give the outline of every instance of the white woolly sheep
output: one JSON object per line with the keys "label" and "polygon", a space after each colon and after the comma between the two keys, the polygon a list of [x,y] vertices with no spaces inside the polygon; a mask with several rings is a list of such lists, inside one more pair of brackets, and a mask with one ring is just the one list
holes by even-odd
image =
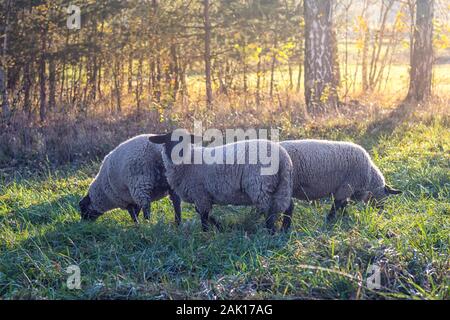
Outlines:
{"label": "white woolly sheep", "polygon": [[372,161],[368,153],[361,147],[353,143],[321,140],[293,140],[280,143],[286,150],[290,156],[294,167],[293,178],[293,197],[303,200],[315,200],[330,196],[334,197],[334,203],[326,220],[331,220],[335,217],[336,211],[344,209],[350,199],[367,202],[371,200],[379,205],[387,196],[401,193],[401,191],[395,190],[385,184],[385,180],[381,172]]}
{"label": "white woolly sheep", "polygon": [[139,211],[143,210],[145,219],[149,220],[150,214],[151,202],[159,200],[169,194],[175,211],[175,220],[178,225],[181,220],[181,200],[170,188],[164,173],[164,166],[162,158],[162,147],[151,143],[148,138],[152,135],[147,134],[134,137],[122,143],[107,155],[103,161],[98,174],[90,185],[88,193],[79,203],[82,220],[94,220],[107,211],[117,208],[127,210],[134,222],[138,224]]}
{"label": "white woolly sheep", "polygon": [[[214,218],[209,216],[213,204],[226,205],[254,205],[259,212],[266,214],[266,226],[271,233],[275,233],[275,222],[277,214],[286,211],[292,204],[291,194],[292,190],[292,163],[286,151],[276,143],[265,140],[248,140],[212,148],[197,147],[193,146],[194,136],[187,134],[177,141],[172,141],[172,133],[150,137],[151,142],[164,145],[163,159],[166,170],[166,177],[171,187],[180,197],[184,201],[194,204],[201,219],[203,231],[206,231],[210,222],[218,228],[222,228]],[[172,150],[180,143],[185,142],[183,138],[187,138],[186,151],[186,157],[192,160],[197,156],[201,157],[206,154],[219,155],[224,159],[223,163],[202,162],[201,164],[187,163],[174,163],[172,156]],[[268,157],[278,151],[279,157],[278,170],[272,175],[261,174],[261,169],[266,166],[259,159],[253,163],[249,161],[255,146],[260,150],[266,150]],[[290,219],[286,219],[282,230],[288,230]],[[228,155],[233,155],[234,159],[233,163],[226,161]]]}

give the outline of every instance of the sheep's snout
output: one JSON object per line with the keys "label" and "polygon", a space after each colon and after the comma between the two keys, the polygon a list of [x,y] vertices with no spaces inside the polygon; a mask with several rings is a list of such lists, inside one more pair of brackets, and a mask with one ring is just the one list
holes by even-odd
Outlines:
{"label": "sheep's snout", "polygon": [[90,208],[91,200],[89,196],[90,195],[86,195],[79,203],[79,204],[81,219],[87,221],[94,221],[102,214],[98,212],[97,211]]}

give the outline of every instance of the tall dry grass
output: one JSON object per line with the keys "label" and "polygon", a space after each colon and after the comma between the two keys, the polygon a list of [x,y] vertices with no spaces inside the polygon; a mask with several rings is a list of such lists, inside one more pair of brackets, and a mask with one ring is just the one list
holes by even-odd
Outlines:
{"label": "tall dry grass", "polygon": [[[19,166],[36,166],[83,162],[99,159],[122,141],[141,133],[161,132],[177,127],[193,129],[194,120],[201,121],[204,128],[216,128],[222,130],[229,128],[280,128],[282,138],[299,138],[319,132],[321,127],[335,126],[338,130],[343,127],[354,126],[365,128],[375,125],[399,121],[418,113],[427,114],[441,114],[448,118],[450,107],[450,95],[447,89],[450,85],[449,65],[436,67],[434,83],[435,95],[430,102],[423,106],[399,108],[407,90],[407,70],[406,66],[393,68],[386,90],[378,90],[374,92],[362,92],[360,87],[343,97],[344,83],[341,87],[342,106],[338,109],[314,116],[307,114],[302,93],[290,88],[283,80],[283,71],[277,74],[277,85],[272,98],[265,92],[261,92],[259,105],[256,100],[255,92],[224,94],[216,94],[213,109],[206,109],[201,89],[197,79],[191,79],[190,96],[179,95],[176,102],[156,104],[150,100],[144,101],[139,112],[134,108],[132,95],[123,97],[124,105],[121,114],[112,112],[108,102],[99,102],[84,115],[76,111],[53,112],[43,124],[16,112],[7,122],[0,123],[0,170],[12,170]],[[70,106],[66,106],[65,110],[71,110]]]}

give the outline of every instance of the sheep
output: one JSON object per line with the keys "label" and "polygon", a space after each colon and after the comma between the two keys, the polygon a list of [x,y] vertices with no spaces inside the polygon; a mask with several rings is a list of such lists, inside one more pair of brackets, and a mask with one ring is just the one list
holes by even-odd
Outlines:
{"label": "sheep", "polygon": [[371,159],[369,155],[361,146],[348,142],[338,142],[322,140],[292,140],[279,143],[289,154],[293,163],[293,197],[302,200],[315,200],[330,196],[335,199],[326,221],[334,220],[337,210],[343,210],[347,205],[350,199],[367,203],[373,203],[380,207],[386,196],[400,194],[401,192],[386,185],[383,175]]}
{"label": "sheep", "polygon": [[137,225],[139,212],[143,210],[145,219],[149,220],[150,214],[151,202],[159,200],[169,194],[175,213],[175,221],[178,226],[181,221],[181,200],[170,188],[164,173],[164,167],[161,154],[162,147],[149,142],[150,134],[144,134],[132,138],[122,143],[107,155],[104,159],[97,175],[90,185],[88,193],[79,203],[82,220],[95,220],[104,213],[115,208],[120,208],[128,211],[133,220]]}
{"label": "sheep", "polygon": [[[195,137],[186,132],[178,139],[171,133],[156,135],[149,138],[152,143],[164,145],[163,159],[166,170],[166,176],[170,186],[183,201],[194,204],[197,212],[200,216],[203,231],[207,230],[211,223],[221,230],[221,226],[210,214],[213,205],[254,205],[258,212],[266,214],[266,227],[272,235],[275,231],[275,223],[277,214],[285,211],[293,205],[291,197],[292,189],[292,163],[286,151],[276,143],[265,140],[247,140],[220,146],[207,148],[193,146]],[[255,146],[260,151],[264,149],[271,155],[279,154],[278,170],[273,174],[262,174],[262,169],[264,165],[260,159],[251,163],[248,159],[254,155]],[[224,162],[204,162],[197,164],[191,162],[198,156],[202,157],[206,154],[218,155]],[[190,163],[175,161],[171,153],[178,144],[185,144],[179,155],[191,159]],[[290,225],[283,222],[282,231],[288,230]],[[233,162],[225,161],[229,155],[234,157]]]}

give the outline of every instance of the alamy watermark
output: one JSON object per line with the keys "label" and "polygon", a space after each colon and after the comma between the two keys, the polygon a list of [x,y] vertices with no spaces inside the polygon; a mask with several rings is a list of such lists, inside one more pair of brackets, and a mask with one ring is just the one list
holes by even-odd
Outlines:
{"label": "alamy watermark", "polygon": [[66,25],[69,30],[80,30],[81,28],[81,10],[79,6],[74,5],[70,5],[67,9],[67,14],[69,14]]}
{"label": "alamy watermark", "polygon": [[366,283],[367,287],[372,290],[377,290],[381,289],[381,268],[377,265],[369,265],[367,272],[368,278],[367,276]]}
{"label": "alamy watermark", "polygon": [[67,288],[70,290],[80,290],[81,288],[81,271],[78,265],[71,265],[67,267],[66,272],[69,275],[66,281]]}
{"label": "alamy watermark", "polygon": [[[256,164],[261,165],[261,175],[273,175],[277,173],[279,169],[280,154],[278,145],[275,145],[270,142],[279,143],[279,129],[273,129],[225,129],[225,136],[220,130],[212,128],[204,130],[200,121],[194,121],[194,136],[196,141],[192,141],[191,136],[186,130],[182,129],[173,130],[171,140],[180,142],[173,147],[171,154],[171,159],[174,164],[225,164],[229,165],[238,164]],[[207,148],[194,148],[192,153],[191,141],[197,144],[204,142],[210,142]]]}

